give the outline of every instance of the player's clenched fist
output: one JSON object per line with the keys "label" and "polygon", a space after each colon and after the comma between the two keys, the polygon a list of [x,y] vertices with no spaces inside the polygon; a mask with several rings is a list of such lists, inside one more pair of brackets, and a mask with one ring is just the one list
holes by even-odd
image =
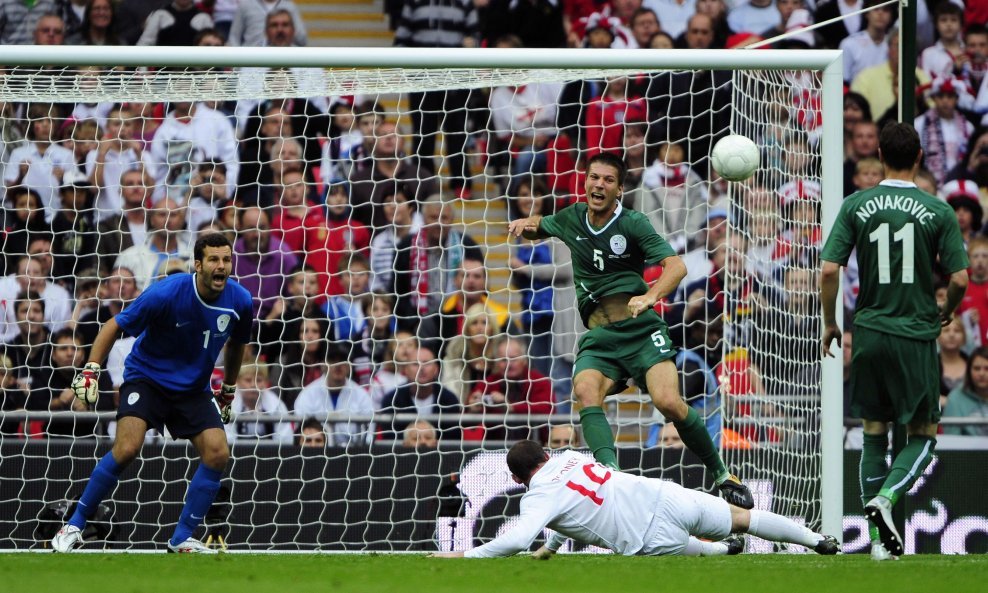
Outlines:
{"label": "player's clenched fist", "polygon": [[651,299],[646,295],[632,297],[629,301],[628,306],[629,313],[633,318],[655,306],[655,301]]}
{"label": "player's clenched fist", "polygon": [[99,398],[98,387],[99,378],[101,371],[100,365],[94,362],[88,362],[76,376],[71,385],[72,389],[75,394],[76,398],[89,404],[95,404]]}

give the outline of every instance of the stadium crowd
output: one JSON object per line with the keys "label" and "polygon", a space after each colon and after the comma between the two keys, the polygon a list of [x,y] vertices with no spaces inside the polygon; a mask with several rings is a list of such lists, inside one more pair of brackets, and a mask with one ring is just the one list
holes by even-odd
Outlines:
{"label": "stadium crowd", "polygon": [[[318,95],[266,101],[88,104],[0,103],[0,167],[4,230],[0,263],[0,400],[3,410],[85,410],[68,388],[99,328],[158,278],[190,269],[191,245],[203,231],[223,231],[235,245],[234,277],[254,295],[255,342],[240,375],[235,412],[256,414],[228,427],[229,439],[255,438],[346,446],[386,438],[421,448],[447,440],[479,442],[534,438],[549,443],[560,427],[525,417],[558,413],[568,421],[571,369],[578,328],[568,249],[556,240],[512,243],[508,263],[515,305],[491,296],[487,237],[471,235],[479,220],[454,221],[453,203],[495,195],[488,208],[505,208],[511,218],[551,213],[582,198],[581,163],[601,150],[622,154],[630,166],[623,204],[647,213],[659,233],[681,254],[690,272],[675,298],[657,305],[678,344],[683,393],[726,447],[794,438],[784,427],[736,419],[808,414],[819,385],[816,273],[821,242],[819,180],[814,179],[819,138],[819,97],[799,72],[770,87],[780,107],[758,133],[766,169],[727,200],[727,184],[711,172],[706,154],[730,125],[731,75],[725,72],[675,72],[489,89],[408,93],[410,122],[398,121],[374,97]],[[723,0],[397,0],[386,3],[399,47],[738,48],[788,32],[773,48],[844,48],[845,194],[881,181],[877,130],[896,113],[897,33],[894,11],[887,6],[810,31],[806,26],[878,4],[875,0],[750,0],[736,3]],[[988,415],[988,241],[981,232],[988,179],[988,4],[919,1],[917,121],[927,159],[917,184],[953,205],[971,250],[972,282],[960,317],[940,336],[945,416]],[[291,0],[34,0],[0,0],[0,44],[301,46],[307,42],[306,24]],[[4,438],[103,434],[112,427],[62,417],[2,423]],[[432,422],[279,422],[263,416],[290,413],[317,418],[328,414],[434,414]],[[131,337],[115,344],[97,410],[113,410]],[[290,69],[298,88],[319,89],[321,71]],[[671,425],[648,436],[647,444],[677,442]],[[854,310],[854,265],[847,272],[845,308]],[[444,158],[435,156],[438,131],[443,133]],[[462,413],[484,415],[481,422],[461,420]],[[854,334],[846,328],[845,358]],[[722,396],[727,423],[720,434]]]}

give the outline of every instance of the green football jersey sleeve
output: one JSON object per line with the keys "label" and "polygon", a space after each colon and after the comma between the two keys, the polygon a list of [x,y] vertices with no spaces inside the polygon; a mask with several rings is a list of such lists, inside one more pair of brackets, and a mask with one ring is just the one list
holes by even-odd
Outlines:
{"label": "green football jersey sleeve", "polygon": [[925,340],[936,338],[940,333],[939,312],[934,295],[934,272],[938,259],[946,271],[952,272],[967,268],[968,260],[954,212],[949,205],[918,189],[914,184],[889,179],[875,187],[856,193],[845,200],[821,255],[823,260],[846,266],[852,249],[856,249],[859,274],[859,291],[854,319],[855,325],[912,339]]}
{"label": "green football jersey sleeve", "polygon": [[618,206],[612,218],[601,228],[594,228],[589,222],[587,204],[579,203],[564,209],[557,214],[543,217],[540,226],[540,233],[560,239],[570,248],[579,310],[585,324],[600,298],[621,293],[636,295],[644,294],[648,289],[643,278],[645,263],[659,262],[675,254],[670,245],[656,232],[647,218],[641,213]]}

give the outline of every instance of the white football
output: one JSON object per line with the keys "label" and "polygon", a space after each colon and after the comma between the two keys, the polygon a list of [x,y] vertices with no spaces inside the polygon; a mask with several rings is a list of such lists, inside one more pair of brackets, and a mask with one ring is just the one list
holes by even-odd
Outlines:
{"label": "white football", "polygon": [[721,177],[730,181],[742,181],[751,177],[760,164],[760,152],[757,146],[751,139],[743,135],[731,134],[718,141],[711,152],[711,162],[714,169]]}

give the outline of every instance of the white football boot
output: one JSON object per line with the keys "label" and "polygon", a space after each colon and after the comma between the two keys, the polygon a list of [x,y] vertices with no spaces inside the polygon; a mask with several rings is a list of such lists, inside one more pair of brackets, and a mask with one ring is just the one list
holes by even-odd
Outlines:
{"label": "white football boot", "polygon": [[897,558],[890,553],[880,541],[873,541],[871,544],[871,560],[878,561],[897,560]]}
{"label": "white football boot", "polygon": [[84,543],[82,532],[79,528],[73,525],[66,524],[60,528],[51,541],[51,546],[54,552],[63,553],[67,553],[72,551]]}
{"label": "white football boot", "polygon": [[208,554],[217,554],[217,551],[207,546],[197,539],[191,537],[177,545],[173,545],[169,540],[168,547],[168,553],[174,553]]}

